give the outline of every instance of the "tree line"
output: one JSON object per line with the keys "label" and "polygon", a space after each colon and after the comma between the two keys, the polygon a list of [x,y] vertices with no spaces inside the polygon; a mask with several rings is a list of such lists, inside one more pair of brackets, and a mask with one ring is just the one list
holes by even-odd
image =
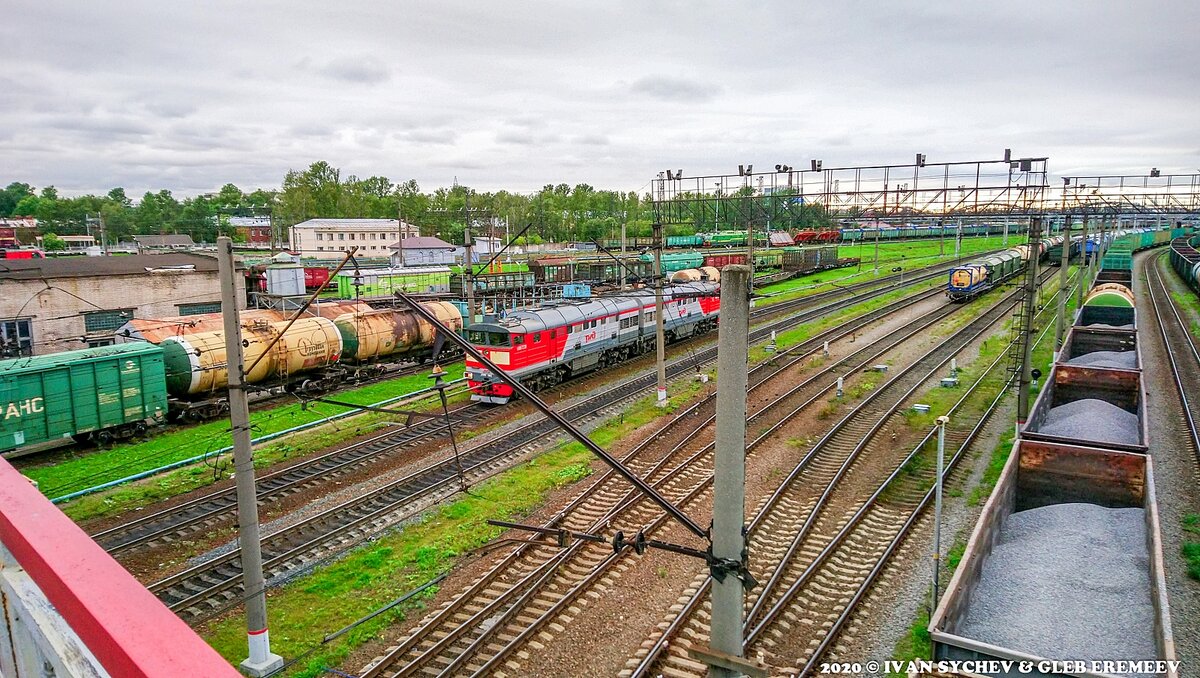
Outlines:
{"label": "tree line", "polygon": [[[27,216],[37,217],[42,233],[97,235],[101,219],[110,242],[129,240],[135,234],[188,234],[198,242],[213,242],[218,235],[237,236],[227,219],[232,216],[269,216],[281,234],[290,226],[312,218],[400,218],[419,227],[423,235],[431,235],[460,244],[468,219],[474,230],[505,236],[504,224],[513,236],[527,226],[525,242],[602,240],[619,237],[623,225],[629,238],[650,236],[655,216],[650,194],[597,189],[587,184],[548,184],[533,194],[477,191],[460,184],[424,192],[414,179],[395,184],[384,176],[349,177],[325,161],[317,161],[304,170],[288,170],[279,189],[257,189],[247,192],[230,182],[214,193],[178,199],[168,189],[145,193],[136,203],[119,187],[105,194],[63,198],[52,185],[38,190],[26,183],[12,182],[0,194],[0,217]],[[668,235],[746,227],[738,223],[736,210],[705,209],[701,204],[688,223],[669,225]],[[775,223],[771,227],[794,229],[821,227],[830,221],[815,207],[804,206],[792,212],[791,223]]]}

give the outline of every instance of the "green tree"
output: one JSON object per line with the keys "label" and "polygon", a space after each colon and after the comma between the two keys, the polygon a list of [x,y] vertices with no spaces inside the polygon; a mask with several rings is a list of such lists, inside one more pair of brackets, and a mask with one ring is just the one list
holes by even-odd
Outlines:
{"label": "green tree", "polygon": [[0,194],[0,217],[4,217],[13,216],[16,207],[23,199],[34,195],[33,188],[28,184],[17,182],[11,182]]}
{"label": "green tree", "polygon": [[35,195],[26,195],[17,202],[10,213],[13,216],[36,216],[39,210],[41,199]]}
{"label": "green tree", "polygon": [[46,232],[42,238],[42,247],[47,251],[63,251],[66,247],[66,242],[59,236],[52,232]]}

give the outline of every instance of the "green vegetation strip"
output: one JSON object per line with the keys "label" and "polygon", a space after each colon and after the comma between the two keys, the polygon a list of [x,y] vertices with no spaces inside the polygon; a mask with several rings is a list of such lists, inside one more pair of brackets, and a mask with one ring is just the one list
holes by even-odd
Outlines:
{"label": "green vegetation strip", "polygon": [[[874,244],[870,243],[866,245],[839,245],[839,257],[857,257],[861,259],[861,265],[854,269],[833,269],[773,284],[759,289],[759,293],[777,295],[758,301],[757,305],[767,305],[795,297],[784,293],[799,291],[810,294],[834,289],[839,283],[845,284],[873,275],[874,263]],[[886,273],[898,262],[903,262],[907,271],[955,259],[952,239],[946,243],[946,254],[942,254],[939,241],[928,241],[898,242],[881,242],[879,246],[879,261],[881,274]],[[966,259],[982,252],[995,250],[1003,247],[1003,236],[964,238],[959,258]],[[1009,237],[1010,247],[1022,242],[1015,237]]]}
{"label": "green vegetation strip", "polygon": [[[295,676],[310,677],[322,675],[322,667],[338,665],[357,647],[376,638],[384,628],[424,609],[426,600],[434,595],[436,588],[389,610],[333,641],[313,648],[314,641],[368,614],[422,584],[446,572],[503,531],[487,524],[488,520],[518,520],[534,511],[553,490],[579,481],[592,473],[593,456],[579,443],[570,442],[472,488],[462,499],[430,511],[413,523],[356,550],[329,567],[314,572],[269,594],[273,650],[291,659],[310,652],[296,668]],[[658,408],[651,396],[638,400],[623,416],[596,429],[590,437],[605,448],[638,428],[671,411]],[[201,635],[233,664],[246,656],[244,618],[233,613],[200,629]],[[677,407],[704,388],[695,381],[671,386],[673,404]]]}
{"label": "green vegetation strip", "polygon": [[1185,515],[1182,520],[1182,524],[1185,535],[1181,547],[1181,554],[1185,561],[1187,574],[1193,579],[1200,581],[1200,514],[1191,513]]}
{"label": "green vegetation strip", "polygon": [[[232,441],[228,421],[217,420],[158,435],[144,441],[121,444],[107,450],[87,450],[76,453],[74,457],[53,465],[26,468],[22,473],[36,481],[47,496],[57,496],[148,470],[230,445]],[[313,403],[305,410],[300,403],[293,403],[251,413],[251,425],[255,436],[279,432],[354,409],[347,407]],[[428,387],[430,382],[426,374],[416,374],[373,384],[337,394],[337,400],[365,405]],[[276,459],[259,448],[256,452],[256,465],[263,466]],[[462,362],[446,367],[449,374],[463,371]],[[201,464],[197,470],[201,474],[210,471]],[[379,418],[388,416],[372,412]],[[289,450],[283,450],[285,458]]]}

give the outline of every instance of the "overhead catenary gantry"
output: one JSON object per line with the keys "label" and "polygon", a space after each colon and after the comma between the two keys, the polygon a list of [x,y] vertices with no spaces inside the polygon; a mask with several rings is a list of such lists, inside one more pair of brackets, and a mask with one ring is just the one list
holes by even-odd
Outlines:
{"label": "overhead catenary gantry", "polygon": [[742,229],[767,230],[794,229],[831,219],[869,219],[885,221],[967,217],[1019,218],[1041,213],[1047,192],[1047,157],[1012,158],[1008,150],[1001,159],[929,163],[921,153],[909,164],[864,165],[826,168],[821,160],[811,160],[807,169],[781,164],[768,171],[754,171],[753,165],[740,165],[737,173],[685,177],[682,170],[661,171],[652,182],[655,218],[665,226],[686,224],[700,230]]}
{"label": "overhead catenary gantry", "polygon": [[1200,174],[1163,174],[1155,168],[1142,175],[1115,175],[1065,176],[1061,187],[1055,187],[1060,196],[1056,209],[1064,214],[1097,215],[1108,218],[1160,221],[1164,219],[1194,218],[1200,214]]}

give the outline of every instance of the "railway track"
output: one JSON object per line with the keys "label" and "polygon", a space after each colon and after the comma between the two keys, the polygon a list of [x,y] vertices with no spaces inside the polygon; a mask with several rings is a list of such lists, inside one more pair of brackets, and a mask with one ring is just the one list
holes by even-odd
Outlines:
{"label": "railway track", "polygon": [[1147,286],[1155,318],[1163,340],[1177,394],[1181,402],[1183,419],[1196,460],[1200,464],[1200,435],[1196,429],[1200,415],[1200,353],[1184,319],[1171,295],[1171,291],[1162,277],[1160,268],[1166,255],[1158,254],[1145,264]]}
{"label": "railway track", "polygon": [[[357,472],[385,455],[431,443],[444,444],[447,429],[443,421],[427,420],[400,431],[391,431],[258,478],[258,499],[260,503],[274,502],[324,481]],[[201,496],[180,505],[142,516],[92,535],[107,551],[115,555],[141,548],[173,543],[231,521],[236,503],[235,489],[231,487]],[[890,281],[891,276],[778,304],[754,311],[758,318],[776,316],[800,308],[805,308],[831,298],[846,297],[810,309],[800,315],[773,322],[752,332],[751,339],[755,341],[770,336],[771,331],[781,331],[893,290],[892,286],[878,287]],[[498,416],[496,409],[473,404],[452,410],[451,419],[455,428],[476,425]],[[668,365],[668,377],[674,377],[716,357],[716,347],[711,346],[697,354]],[[954,264],[941,264],[921,275],[910,275],[910,283],[941,275]],[[650,371],[626,383],[649,389],[655,378]],[[879,288],[858,296],[845,297],[870,288]],[[572,382],[571,388],[579,388],[579,382]]]}
{"label": "railway track", "polygon": [[[296,525],[263,538],[264,567],[269,577],[281,576],[328,551],[342,550],[362,542],[366,535],[373,534],[460,489],[459,468],[466,483],[473,483],[507,466],[545,442],[558,436],[556,424],[538,415],[498,439],[477,445],[464,452],[460,459],[444,459],[373,492],[327,510]],[[223,608],[240,596],[241,587],[239,551],[235,550],[150,585],[150,589],[183,617],[194,621]],[[619,409],[644,392],[647,384],[635,379],[570,406],[562,413],[578,425],[615,415]],[[932,290],[904,298],[822,334],[791,350],[805,357],[825,340],[856,332],[878,318],[907,307],[917,298],[931,298],[939,292]],[[672,379],[687,374],[689,364],[671,372]]]}
{"label": "railway track", "polygon": [[[363,678],[378,676],[484,674],[515,669],[509,660],[529,641],[557,620],[570,618],[581,596],[585,595],[623,559],[608,544],[581,540],[562,550],[546,543],[529,544],[516,550],[371,667]],[[619,530],[651,532],[662,525],[666,517],[607,475],[594,484],[546,527],[588,532]],[[707,491],[711,477],[711,443],[695,453],[686,449],[712,421],[697,422],[685,413],[675,420],[687,422],[688,433],[663,458],[641,456],[660,436],[645,441],[626,457],[626,463],[664,494],[681,504],[692,501]],[[749,444],[750,451],[769,438],[788,420],[820,398],[829,389],[828,374],[850,365],[859,368],[957,310],[949,305],[916,319],[904,329],[833,364],[749,417],[757,427],[769,412],[787,411],[779,421],[770,425]],[[805,400],[803,405],[792,407],[796,399]],[[814,389],[823,378],[825,385]]]}
{"label": "railway track", "polygon": [[[791,674],[806,676],[826,653],[903,540],[920,519],[933,497],[936,472],[929,458],[936,447],[936,429],[932,429],[904,456],[876,435],[936,373],[942,362],[917,378],[892,383],[909,389],[883,402],[865,405],[876,413],[853,425],[834,430],[815,445],[778,489],[757,511],[748,528],[752,572],[762,585],[747,595],[744,634],[745,653]],[[688,657],[688,647],[706,644],[710,614],[708,599],[711,581],[705,573],[692,582],[694,592],[679,603],[680,613],[662,623],[658,635],[646,643],[622,675],[641,676],[660,673],[703,675],[708,668]],[[956,416],[985,384],[995,388],[1009,383],[1003,351],[979,376],[948,411],[946,478],[956,470],[959,462],[986,429],[1005,392],[1002,387],[977,418]],[[960,350],[989,328],[986,324],[956,344]],[[865,452],[876,461],[875,468],[853,464]],[[940,352],[945,343],[926,358],[947,360],[956,350]],[[1011,296],[999,306],[1010,310],[1017,300]]]}

